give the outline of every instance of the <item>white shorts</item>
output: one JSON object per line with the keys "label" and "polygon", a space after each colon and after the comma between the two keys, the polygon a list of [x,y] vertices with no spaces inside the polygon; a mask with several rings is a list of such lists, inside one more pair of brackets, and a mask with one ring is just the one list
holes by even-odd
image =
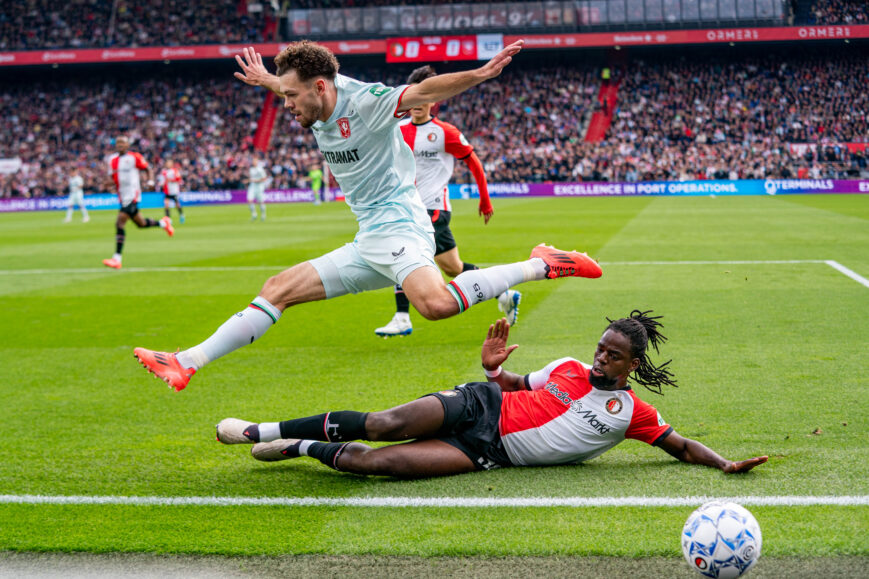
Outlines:
{"label": "white shorts", "polygon": [[437,267],[434,260],[435,243],[432,236],[419,234],[409,231],[398,234],[358,234],[356,239],[340,248],[310,261],[318,273],[325,289],[327,299],[347,294],[383,288],[402,283],[411,272],[421,267],[428,266]]}
{"label": "white shorts", "polygon": [[84,207],[85,203],[84,202],[84,194],[70,194],[68,198],[68,206],[72,206],[77,205],[80,207]]}
{"label": "white shorts", "polygon": [[247,196],[247,202],[250,203],[256,202],[259,203],[264,203],[264,191],[248,191]]}

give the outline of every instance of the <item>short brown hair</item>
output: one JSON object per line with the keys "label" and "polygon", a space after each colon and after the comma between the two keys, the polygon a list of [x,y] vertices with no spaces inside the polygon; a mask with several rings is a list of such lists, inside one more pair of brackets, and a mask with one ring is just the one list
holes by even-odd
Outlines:
{"label": "short brown hair", "polygon": [[339,64],[333,53],[326,47],[306,40],[302,40],[289,45],[275,57],[275,63],[277,67],[277,76],[281,76],[294,69],[300,81],[307,81],[319,76],[333,80],[338,72]]}
{"label": "short brown hair", "polygon": [[437,75],[433,67],[429,65],[425,65],[412,71],[407,80],[407,84],[417,84],[427,79]]}

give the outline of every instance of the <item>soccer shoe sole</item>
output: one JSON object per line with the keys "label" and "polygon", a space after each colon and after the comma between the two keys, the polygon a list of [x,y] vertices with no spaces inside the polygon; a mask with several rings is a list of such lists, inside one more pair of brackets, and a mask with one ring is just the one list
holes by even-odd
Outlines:
{"label": "soccer shoe sole", "polygon": [[387,338],[403,336],[407,336],[411,334],[413,330],[410,328],[396,333],[394,332],[382,331],[381,329],[375,330],[375,334],[380,337]]}
{"label": "soccer shoe sole", "polygon": [[251,449],[251,453],[252,457],[259,461],[270,462],[286,460],[296,457],[284,455],[284,450],[293,445],[299,442],[299,439],[281,439],[270,442],[255,444]]}
{"label": "soccer shoe sole", "polygon": [[134,356],[143,367],[151,374],[165,382],[168,386],[178,392],[184,389],[189,383],[190,378],[197,372],[191,369],[186,370],[190,373],[185,375],[183,370],[174,369],[174,375],[158,372],[147,360],[147,352],[151,352],[156,361],[164,365],[169,369],[173,369],[167,362],[159,360],[158,355],[174,358],[174,354],[152,351],[140,347],[134,348]]}
{"label": "soccer shoe sole", "polygon": [[505,310],[501,308],[501,304],[499,303],[499,308],[505,315],[510,326],[514,326],[518,323],[519,311],[519,307],[522,296],[521,292],[514,290],[507,290],[510,291],[514,291],[512,296],[511,305]]}
{"label": "soccer shoe sole", "polygon": [[571,277],[598,278],[602,276],[602,270],[597,262],[585,253],[574,251],[564,251],[548,245],[541,243],[532,250],[530,258],[538,257],[544,260],[548,269],[546,278],[553,279],[564,277]]}
{"label": "soccer shoe sole", "polygon": [[104,266],[115,269],[120,269],[122,268],[122,264],[112,259],[104,259],[102,262]]}
{"label": "soccer shoe sole", "polygon": [[224,444],[252,444],[256,442],[249,438],[245,433],[249,427],[255,425],[255,423],[234,418],[227,418],[216,424],[216,437],[218,441]]}

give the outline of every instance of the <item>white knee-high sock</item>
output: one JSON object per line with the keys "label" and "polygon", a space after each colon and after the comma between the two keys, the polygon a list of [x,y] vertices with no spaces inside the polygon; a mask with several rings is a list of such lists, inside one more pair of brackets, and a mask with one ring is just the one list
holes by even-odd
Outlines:
{"label": "white knee-high sock", "polygon": [[478,303],[496,297],[511,287],[523,282],[544,279],[546,275],[545,264],[541,258],[533,258],[522,262],[463,272],[454,278],[447,286],[458,303],[460,312]]}
{"label": "white knee-high sock", "polygon": [[179,362],[184,367],[198,369],[216,359],[251,343],[262,336],[281,316],[281,312],[264,298],[257,296],[248,308],[234,315],[218,328],[216,332],[202,343],[189,349],[175,354]]}

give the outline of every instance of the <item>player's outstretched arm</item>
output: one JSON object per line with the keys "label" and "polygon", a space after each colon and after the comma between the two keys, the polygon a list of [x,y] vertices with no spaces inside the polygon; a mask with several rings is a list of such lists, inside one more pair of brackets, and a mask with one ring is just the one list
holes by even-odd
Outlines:
{"label": "player's outstretched arm", "polygon": [[683,437],[673,430],[669,435],[660,442],[659,446],[668,453],[683,462],[702,465],[717,468],[728,474],[744,473],[767,461],[767,456],[756,457],[740,461],[730,461],[722,457],[701,443],[697,441]]}
{"label": "player's outstretched arm", "polygon": [[470,155],[464,159],[476,182],[479,194],[479,215],[484,217],[484,224],[488,224],[494,212],[489,195],[488,190],[487,182],[483,166],[476,153],[472,151]]}
{"label": "player's outstretched arm", "polygon": [[[489,327],[482,349],[481,355],[483,368],[491,373],[498,370],[518,345],[507,346],[507,340],[509,336],[509,325],[506,318],[501,318]],[[493,377],[487,377],[488,381],[497,383],[503,391],[516,391],[525,389],[523,376],[501,369],[500,374]]]}
{"label": "player's outstretched arm", "polygon": [[512,61],[512,57],[522,49],[525,40],[518,40],[505,48],[482,67],[472,70],[455,73],[441,74],[424,80],[407,88],[401,98],[400,110],[405,111],[419,105],[441,101],[464,92],[470,88],[499,75],[504,68]]}
{"label": "player's outstretched arm", "polygon": [[238,79],[247,84],[253,86],[262,86],[270,90],[279,96],[283,97],[279,89],[279,78],[267,70],[263,62],[261,54],[256,52],[253,47],[247,47],[243,49],[243,56],[235,55],[235,59],[241,68],[243,72],[235,72],[234,76]]}

